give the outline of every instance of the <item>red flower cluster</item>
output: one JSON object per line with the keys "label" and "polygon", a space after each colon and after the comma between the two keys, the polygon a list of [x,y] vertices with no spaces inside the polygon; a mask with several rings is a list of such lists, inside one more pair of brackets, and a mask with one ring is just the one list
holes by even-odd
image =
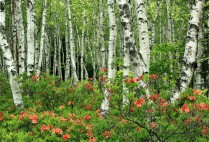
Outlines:
{"label": "red flower cluster", "polygon": [[47,125],[43,125],[40,129],[42,133],[43,132],[47,130],[50,130],[51,126]]}
{"label": "red flower cluster", "polygon": [[84,119],[88,121],[91,120],[91,116],[90,115],[86,115],[85,114]]}
{"label": "red flower cluster", "polygon": [[31,79],[37,81],[41,80],[40,79],[40,76],[38,75],[35,75],[31,76]]}
{"label": "red flower cluster", "polygon": [[92,106],[91,105],[88,105],[87,104],[86,109],[91,110],[92,108]]}
{"label": "red flower cluster", "polygon": [[53,134],[62,134],[63,133],[62,129],[58,128],[53,128],[52,131]]}
{"label": "red flower cluster", "polygon": [[110,131],[104,131],[103,135],[104,135],[106,139],[110,138]]}
{"label": "red flower cluster", "polygon": [[31,119],[32,123],[34,124],[38,123],[38,116],[36,115],[29,115],[28,118]]}
{"label": "red flower cluster", "polygon": [[198,103],[198,111],[205,110],[209,110],[209,106],[203,102],[202,101],[199,105]]}
{"label": "red flower cluster", "polygon": [[209,129],[208,127],[204,125],[202,128],[202,134],[205,138]]}
{"label": "red flower cluster", "polygon": [[151,95],[149,98],[150,100],[155,101],[161,96],[158,94],[153,94],[155,95]]}
{"label": "red flower cluster", "polygon": [[183,112],[190,112],[190,110],[187,103],[184,103],[184,104],[181,109]]}
{"label": "red flower cluster", "polygon": [[4,112],[0,112],[0,121],[3,121],[5,119]]}
{"label": "red flower cluster", "polygon": [[66,134],[62,136],[62,138],[65,142],[66,141],[70,138],[70,135],[68,134]]}
{"label": "red flower cluster", "polygon": [[202,94],[201,93],[200,90],[196,89],[197,90],[193,90],[193,94],[198,95]]}
{"label": "red flower cluster", "polygon": [[100,70],[103,72],[107,72],[108,70],[108,69],[104,67]]}
{"label": "red flower cluster", "polygon": [[134,101],[134,105],[137,107],[140,107],[140,109],[145,102],[145,98],[141,98],[138,100]]}
{"label": "red flower cluster", "polygon": [[158,77],[158,75],[157,74],[153,74],[148,77],[151,79],[157,79]]}

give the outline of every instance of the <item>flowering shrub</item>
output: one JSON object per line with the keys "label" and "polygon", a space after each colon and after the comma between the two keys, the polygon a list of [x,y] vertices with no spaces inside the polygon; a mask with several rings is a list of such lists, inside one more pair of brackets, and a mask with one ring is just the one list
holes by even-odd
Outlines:
{"label": "flowering shrub", "polygon": [[[23,77],[22,84],[23,95],[25,109],[21,111],[15,110],[12,105],[12,98],[7,98],[3,96],[5,106],[1,105],[0,120],[0,137],[2,141],[87,141],[91,142],[102,141],[185,141],[207,141],[208,138],[209,124],[208,114],[209,110],[209,100],[204,94],[204,90],[200,90],[188,89],[180,95],[180,98],[170,105],[169,94],[154,91],[155,87],[149,85],[150,96],[145,95],[145,88],[139,88],[138,81],[144,80],[145,83],[160,80],[160,76],[156,75],[139,77],[135,78],[131,75],[124,80],[122,71],[118,71],[115,80],[107,81],[102,80],[92,83],[91,80],[79,82],[75,85],[70,84],[70,80],[66,82],[62,82],[59,78],[46,75],[35,77]],[[103,90],[106,89],[111,95],[107,97],[110,101],[110,109],[105,117],[100,114],[100,106],[104,96]],[[123,105],[122,95],[123,93],[123,82],[128,90],[126,95],[129,101],[126,105]],[[103,69],[104,78],[106,70]],[[6,101],[10,103],[8,105]]]}

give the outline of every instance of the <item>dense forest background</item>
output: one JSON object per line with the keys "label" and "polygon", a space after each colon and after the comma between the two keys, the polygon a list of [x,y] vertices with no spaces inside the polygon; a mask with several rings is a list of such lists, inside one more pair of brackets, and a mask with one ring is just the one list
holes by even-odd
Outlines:
{"label": "dense forest background", "polygon": [[[1,136],[4,141],[24,140],[31,136],[29,141],[37,138],[41,141],[48,140],[60,141],[62,140],[83,141],[87,140],[91,141],[112,140],[126,141],[131,139],[135,141],[176,141],[177,139],[187,141],[207,141],[209,128],[208,123],[209,71],[209,0],[203,0],[0,0],[0,97],[1,103],[0,116]],[[57,125],[59,119],[74,126],[70,128],[61,123]],[[42,133],[52,129],[54,135]],[[14,127],[17,134],[12,133]],[[83,131],[84,135],[80,135]]]}

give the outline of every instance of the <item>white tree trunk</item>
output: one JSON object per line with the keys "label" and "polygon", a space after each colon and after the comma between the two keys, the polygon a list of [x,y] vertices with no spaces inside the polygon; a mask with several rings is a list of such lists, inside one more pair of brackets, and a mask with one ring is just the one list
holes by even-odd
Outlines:
{"label": "white tree trunk", "polygon": [[27,74],[30,75],[34,72],[34,67],[35,57],[34,52],[35,54],[35,41],[34,37],[35,31],[35,0],[26,0],[27,12]]}
{"label": "white tree trunk", "polygon": [[[110,80],[114,78],[115,72],[115,64],[116,64],[114,60],[114,58],[115,54],[114,56],[115,50],[114,52],[116,41],[116,23],[115,19],[114,4],[114,0],[109,0],[107,1],[108,9],[109,21],[110,31],[109,40],[108,57],[108,79],[110,79]],[[106,88],[105,91],[105,98],[102,103],[101,106],[101,110],[102,110],[101,114],[105,116],[109,109],[109,99],[108,99],[111,94],[110,93]]]}
{"label": "white tree trunk", "polygon": [[44,49],[45,51],[44,46],[45,32],[46,19],[47,5],[47,0],[44,0],[43,9],[42,22],[41,35],[40,48],[39,59],[38,63],[37,74],[40,75],[41,69],[41,67],[43,59]]}
{"label": "white tree trunk", "polygon": [[195,0],[195,2],[193,6],[192,6],[190,18],[189,23],[189,27],[187,33],[186,45],[184,55],[183,61],[182,70],[180,78],[180,90],[175,90],[175,92],[172,98],[171,97],[171,101],[173,101],[177,98],[179,97],[180,92],[181,92],[187,89],[191,83],[192,78],[194,71],[194,67],[196,63],[196,58],[198,42],[198,33],[201,20],[201,15],[203,11],[204,0]]}
{"label": "white tree trunk", "polygon": [[0,6],[1,4],[0,11],[0,25],[1,29],[0,30],[0,46],[2,50],[4,56],[4,60],[6,64],[9,76],[9,80],[11,89],[12,91],[14,103],[17,107],[21,108],[23,107],[22,96],[20,92],[20,90],[18,82],[16,79],[17,73],[13,58],[7,41],[6,39],[5,22],[5,2],[4,0],[0,0]]}
{"label": "white tree trunk", "polygon": [[143,63],[143,73],[149,73],[150,59],[150,45],[149,41],[150,43],[148,32],[148,22],[146,14],[145,4],[144,0],[135,0],[137,9],[137,19],[139,27],[140,39],[140,52],[139,50],[141,58],[141,59]]}
{"label": "white tree trunk", "polygon": [[46,34],[46,40],[45,49],[46,63],[46,73],[49,74],[50,74],[50,64],[51,56],[50,52],[51,52],[50,48],[51,48],[49,37],[47,33]]}
{"label": "white tree trunk", "polygon": [[75,53],[74,55],[75,51],[75,48],[73,34],[72,22],[71,17],[71,13],[69,0],[67,0],[68,10],[68,19],[69,23],[70,37],[70,46],[71,60],[72,74],[75,84],[78,80],[78,77],[76,71],[76,70]]}
{"label": "white tree trunk", "polygon": [[15,12],[16,20],[17,28],[18,44],[19,56],[18,60],[19,66],[19,74],[23,74],[21,73],[25,72],[25,60],[26,56],[25,49],[25,34],[23,22],[23,17],[21,7],[21,0],[15,0],[16,8],[16,14]]}

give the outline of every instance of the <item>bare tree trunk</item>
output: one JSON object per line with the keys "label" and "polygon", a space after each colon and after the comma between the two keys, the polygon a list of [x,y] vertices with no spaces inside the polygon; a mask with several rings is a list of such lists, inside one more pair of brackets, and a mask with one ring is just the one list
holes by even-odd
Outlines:
{"label": "bare tree trunk", "polygon": [[195,2],[192,6],[190,18],[189,23],[189,27],[187,33],[187,37],[186,44],[183,61],[182,70],[180,78],[180,89],[178,90],[176,89],[174,94],[172,98],[171,97],[171,101],[173,101],[177,98],[179,97],[180,92],[181,92],[187,89],[191,83],[195,67],[197,63],[196,57],[198,44],[198,32],[200,28],[201,19],[201,15],[203,11],[204,0],[195,0]]}
{"label": "bare tree trunk", "polygon": [[9,47],[6,37],[5,24],[5,2],[4,0],[0,0],[0,6],[1,4],[0,13],[0,28],[1,26],[0,35],[0,46],[4,56],[4,60],[7,67],[8,72],[9,76],[9,80],[11,89],[12,91],[14,103],[19,109],[23,108],[23,106],[22,95],[21,95],[18,81],[16,80],[17,72],[15,65],[14,58],[13,60],[12,54]]}

